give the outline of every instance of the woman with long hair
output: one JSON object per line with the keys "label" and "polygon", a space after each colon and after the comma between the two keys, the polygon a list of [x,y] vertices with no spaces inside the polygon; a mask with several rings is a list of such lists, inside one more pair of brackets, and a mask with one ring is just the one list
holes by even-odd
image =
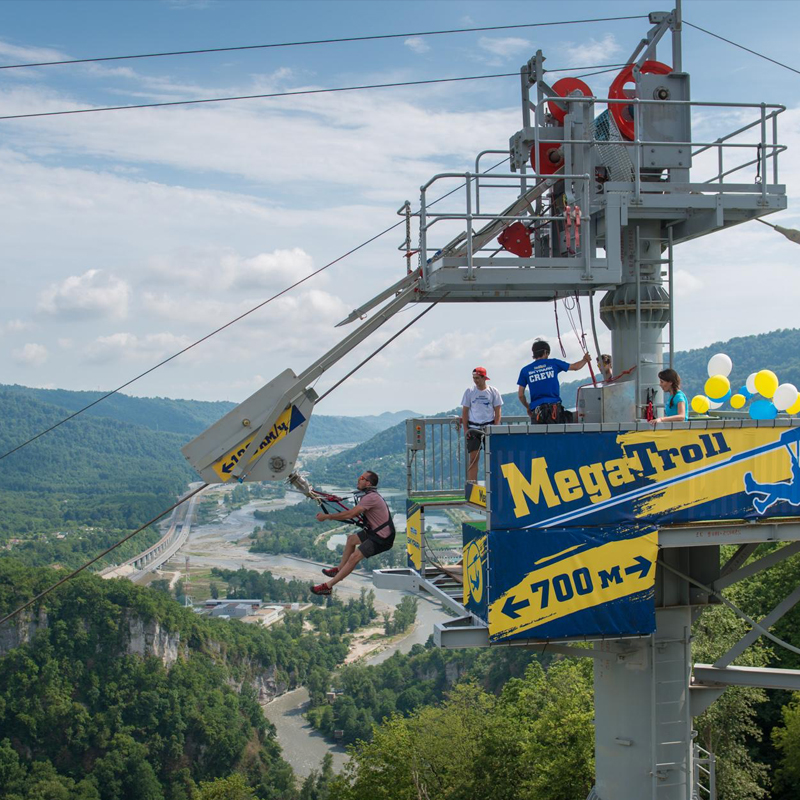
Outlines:
{"label": "woman with long hair", "polygon": [[681,380],[679,375],[674,369],[666,369],[658,373],[660,386],[665,396],[665,415],[652,420],[654,424],[661,422],[679,422],[688,420],[688,401],[684,392],[680,390]]}

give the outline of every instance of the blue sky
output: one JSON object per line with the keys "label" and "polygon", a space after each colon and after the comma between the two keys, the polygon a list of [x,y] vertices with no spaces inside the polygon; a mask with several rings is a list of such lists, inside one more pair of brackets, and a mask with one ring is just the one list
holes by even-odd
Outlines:
{"label": "blue sky", "polygon": [[[468,169],[479,149],[503,147],[520,125],[518,81],[513,78],[354,93],[0,122],[0,183],[4,212],[0,243],[6,267],[0,273],[0,382],[84,389],[112,388],[397,220],[393,212],[435,172]],[[622,62],[649,27],[642,19],[615,22],[2,71],[0,94],[4,114],[515,71],[541,46],[551,68]],[[47,60],[645,13],[669,7],[632,2],[316,2],[16,2],[1,3],[0,64]],[[242,400],[287,366],[300,371],[343,333],[334,323],[404,273],[395,231],[297,291],[130,388],[134,394]],[[551,305],[439,306],[327,400],[320,413],[360,414],[408,408],[431,413],[456,404],[475,364],[485,364],[497,388],[512,391],[533,337],[554,335]],[[796,326],[798,248],[756,222],[677,248],[676,341],[680,350],[739,335]],[[800,76],[689,28],[684,34],[684,62],[696,100],[784,103],[779,139],[791,147],[780,164],[791,208],[774,220],[800,227],[796,203],[800,173]],[[791,2],[685,2],[685,19],[800,69],[796,40],[800,6]],[[736,119],[705,116],[695,120],[695,131],[715,136],[736,126]],[[320,380],[321,392],[371,349],[370,342]],[[604,96],[614,73],[586,79],[597,96]],[[387,328],[387,335],[406,322],[413,309]],[[569,356],[578,356],[575,342],[566,341]]]}

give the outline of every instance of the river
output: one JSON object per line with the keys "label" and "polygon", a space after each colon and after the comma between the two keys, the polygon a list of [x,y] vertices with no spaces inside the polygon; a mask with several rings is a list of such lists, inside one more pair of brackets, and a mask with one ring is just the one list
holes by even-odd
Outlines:
{"label": "river", "polygon": [[[238,544],[239,540],[248,535],[259,522],[252,513],[257,509],[280,508],[296,500],[302,502],[302,496],[288,493],[285,499],[256,500],[232,512],[219,522],[193,526],[188,540],[180,552],[180,558],[189,554],[192,564],[236,570],[240,568],[267,570],[277,577],[288,579],[294,578],[312,583],[320,582],[320,564],[293,556],[250,553],[246,547]],[[305,687],[300,687],[264,705],[265,716],[275,725],[284,756],[299,777],[304,779],[313,769],[318,769],[326,752],[332,752],[335,771],[339,771],[348,758],[344,748],[332,744],[312,729],[302,715],[309,698]],[[407,653],[415,643],[424,644],[433,630],[433,625],[448,618],[439,605],[420,596],[416,625],[410,634],[364,662],[368,664],[378,664],[396,652]],[[373,588],[370,575],[356,572],[337,586],[337,593],[345,599],[359,595],[361,588],[374,589],[378,612],[395,608],[406,592]],[[402,536],[396,546],[401,546]]]}

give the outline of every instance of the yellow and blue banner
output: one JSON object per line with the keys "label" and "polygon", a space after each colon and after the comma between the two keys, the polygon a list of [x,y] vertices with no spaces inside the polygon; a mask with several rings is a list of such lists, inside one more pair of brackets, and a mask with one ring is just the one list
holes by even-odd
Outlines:
{"label": "yellow and blue banner", "polygon": [[655,630],[654,590],[658,542],[655,527],[637,523],[586,529],[577,528],[538,530],[491,530],[488,535],[488,620],[490,641],[495,642],[513,639],[561,639],[579,636],[614,636],[648,634]]}
{"label": "yellow and blue banner", "polygon": [[487,557],[487,531],[480,526],[462,522],[463,556],[463,606],[470,612],[482,619],[486,619],[489,593]]}
{"label": "yellow and blue banner", "polygon": [[[262,454],[297,428],[306,422],[306,418],[297,406],[291,406],[280,415],[272,427],[265,435],[258,447],[253,453],[249,460],[249,464],[259,458]],[[255,433],[241,442],[214,462],[211,466],[222,482],[226,482],[241,458],[254,438]]]}
{"label": "yellow and blue banner", "polygon": [[420,572],[422,564],[422,539],[423,511],[422,507],[411,501],[407,501],[407,523],[406,527],[407,539],[407,565]]}
{"label": "yellow and blue banner", "polygon": [[541,529],[617,525],[635,520],[658,524],[800,515],[800,427],[759,427],[735,429],[701,429],[566,433],[560,435],[492,434],[490,461],[490,525],[492,529]]}

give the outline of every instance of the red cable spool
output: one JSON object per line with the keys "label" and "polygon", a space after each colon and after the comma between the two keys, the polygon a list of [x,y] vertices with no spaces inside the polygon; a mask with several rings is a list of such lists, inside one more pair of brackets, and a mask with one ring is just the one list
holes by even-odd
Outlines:
{"label": "red cable spool", "polygon": [[[566,97],[578,91],[581,96],[588,97],[594,96],[592,90],[586,83],[579,79],[574,77],[565,77],[558,80],[552,87],[557,94],[562,97]],[[554,100],[548,100],[548,106],[549,112],[559,123],[563,123],[566,113],[566,109],[561,107]]]}
{"label": "red cable spool", "polygon": [[[544,175],[555,174],[564,164],[563,152],[562,149],[563,145],[559,142],[543,142],[539,144],[539,174]],[[531,149],[530,162],[533,169],[536,173],[535,152],[535,145]],[[555,160],[551,159],[551,154],[554,156]]]}
{"label": "red cable spool", "polygon": [[[635,130],[631,107],[623,103],[610,104],[611,113],[622,135],[629,140],[635,140]],[[627,98],[624,89],[626,84],[634,83],[633,74],[633,64],[629,64],[622,69],[609,88],[609,99],[622,100]],[[672,72],[672,68],[664,63],[649,60],[644,62],[640,70],[641,74],[656,74],[665,75]]]}
{"label": "red cable spool", "polygon": [[532,254],[532,247],[529,230],[520,222],[514,222],[502,231],[497,240],[503,249],[515,255],[525,258],[530,258]]}

